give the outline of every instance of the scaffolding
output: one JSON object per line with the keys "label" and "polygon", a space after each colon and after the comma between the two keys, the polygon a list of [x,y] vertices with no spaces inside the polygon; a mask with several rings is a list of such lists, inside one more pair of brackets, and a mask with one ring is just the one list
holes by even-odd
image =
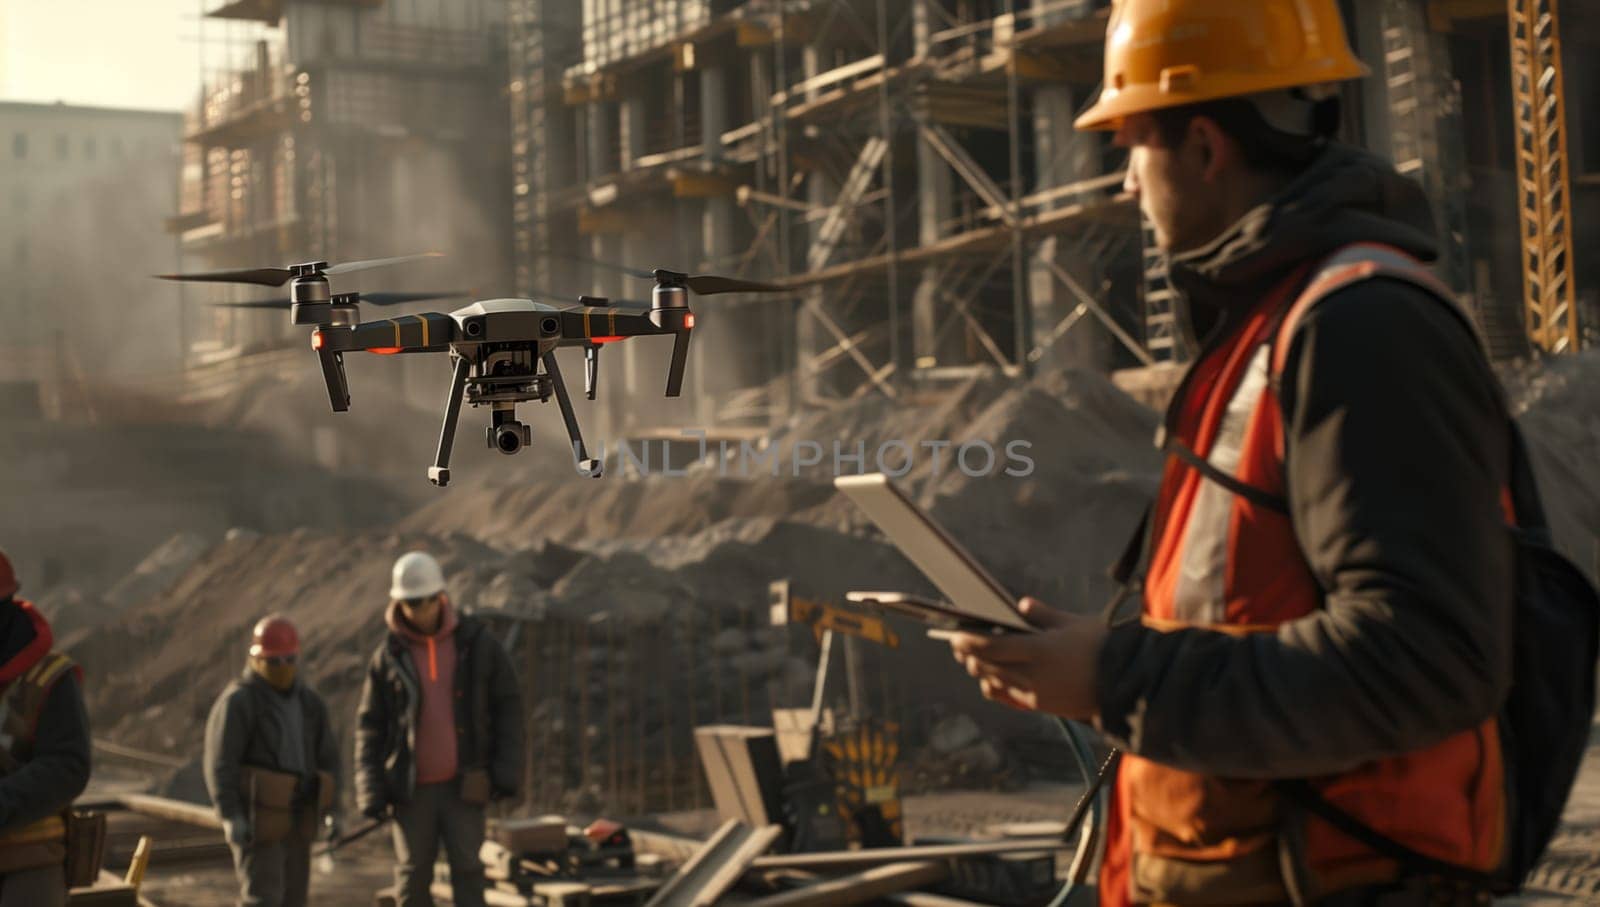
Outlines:
{"label": "scaffolding", "polygon": [[[180,210],[168,220],[168,229],[179,236],[185,253],[214,268],[243,267],[384,253],[396,228],[414,219],[399,196],[406,191],[403,167],[437,152],[460,162],[461,171],[492,174],[504,166],[507,150],[502,109],[504,35],[470,11],[484,4],[441,5],[436,15],[450,24],[412,18],[425,15],[425,5],[411,4],[402,15],[379,0],[338,0],[310,3],[293,0],[235,0],[215,5],[201,17],[202,89],[196,106],[186,113]],[[298,337],[283,321],[211,310],[213,321],[198,327],[198,344],[242,355],[278,349]],[[480,204],[490,210],[509,207],[498,179],[485,175]],[[218,54],[217,44],[228,65],[209,71],[203,61]],[[241,28],[254,39],[234,38]],[[231,291],[218,287],[213,299]],[[504,261],[506,254],[483,256]]]}
{"label": "scaffolding", "polygon": [[[1099,84],[1108,3],[1090,0],[586,0],[581,4],[511,0],[514,42],[512,74],[518,289],[628,296],[642,291],[610,273],[571,263],[577,258],[702,269],[779,281],[794,291],[788,302],[719,299],[696,333],[708,341],[720,329],[739,339],[722,359],[739,377],[730,387],[705,388],[703,357],[696,357],[693,398],[705,425],[775,424],[799,407],[829,407],[866,397],[918,400],[977,374],[1019,377],[1062,364],[1106,370],[1180,363],[1187,357],[1161,250],[1122,186],[1123,156],[1100,135],[1074,132],[1071,121]],[[1473,74],[1452,72],[1452,22],[1481,23],[1504,12],[1494,3],[1386,0],[1348,6],[1352,34],[1379,77],[1347,96],[1357,111],[1347,138],[1371,144],[1428,192],[1441,233],[1440,273],[1471,307],[1498,358],[1522,355],[1528,343],[1517,313],[1492,291],[1492,264],[1508,245],[1490,231],[1468,236],[1467,131],[1513,125],[1463,107],[1460,82]],[[1572,295],[1561,225],[1559,79],[1550,77],[1559,56],[1552,0],[1513,0],[1523,12],[1522,53],[1543,70],[1521,69],[1526,229],[1535,237],[1534,205],[1544,225],[1529,248],[1529,331],[1539,345],[1563,343]],[[655,370],[632,348],[621,351],[625,383]]]}
{"label": "scaffolding", "polygon": [[[519,291],[566,280],[610,296],[628,289],[600,272],[565,271],[558,261],[589,257],[649,265],[649,255],[737,274],[789,281],[792,304],[718,303],[719,319],[765,328],[769,346],[755,346],[741,387],[720,395],[709,418],[719,424],[782,419],[794,406],[829,406],[875,394],[891,399],[937,391],[944,382],[986,372],[1018,377],[1055,358],[1092,323],[1101,365],[1154,362],[1141,306],[1139,220],[1103,138],[1072,135],[1070,116],[1099,78],[1105,4],[1086,0],[1023,2],[872,0],[586,0],[579,16],[552,24],[553,3],[517,0],[512,3],[514,160]],[[1067,93],[1047,114],[1038,99],[1042,90]]]}

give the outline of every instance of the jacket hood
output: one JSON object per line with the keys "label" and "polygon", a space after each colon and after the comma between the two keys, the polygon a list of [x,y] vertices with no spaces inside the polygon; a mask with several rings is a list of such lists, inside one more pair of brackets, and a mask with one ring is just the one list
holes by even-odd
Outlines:
{"label": "jacket hood", "polygon": [[1255,208],[1206,246],[1170,257],[1169,278],[1179,297],[1179,323],[1190,332],[1189,341],[1202,341],[1232,317],[1259,302],[1262,294],[1310,260],[1321,259],[1344,245],[1360,241],[1392,245],[1425,262],[1437,258],[1436,234],[1431,205],[1419,184],[1399,174],[1390,162],[1359,148],[1333,143],[1298,177],[1273,198]]}
{"label": "jacket hood", "polygon": [[[422,643],[429,639],[402,617],[399,602],[391,602],[385,614],[386,622],[390,631],[408,643]],[[457,628],[459,621],[451,603],[447,600],[441,604],[441,621],[439,629],[432,637],[436,642],[449,638]]]}
{"label": "jacket hood", "polygon": [[47,619],[29,602],[15,598],[8,603],[0,603],[0,684],[7,684],[19,677],[50,652],[53,642],[53,634]]}

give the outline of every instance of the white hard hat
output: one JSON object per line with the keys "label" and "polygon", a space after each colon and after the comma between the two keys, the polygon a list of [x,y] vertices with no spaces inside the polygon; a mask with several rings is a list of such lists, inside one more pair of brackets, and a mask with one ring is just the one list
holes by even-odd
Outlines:
{"label": "white hard hat", "polygon": [[443,592],[446,586],[440,564],[429,554],[419,551],[405,553],[397,559],[393,567],[390,597],[395,600],[414,600],[428,597]]}

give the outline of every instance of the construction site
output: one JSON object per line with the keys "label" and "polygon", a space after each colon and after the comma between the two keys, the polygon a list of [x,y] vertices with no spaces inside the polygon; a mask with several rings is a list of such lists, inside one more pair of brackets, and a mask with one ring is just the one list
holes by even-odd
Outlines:
{"label": "construction site", "polygon": [[[0,238],[9,331],[0,338],[0,549],[80,676],[93,745],[91,779],[76,806],[106,815],[98,883],[73,889],[69,904],[216,907],[240,898],[230,834],[209,793],[204,754],[214,702],[245,665],[257,620],[278,612],[298,629],[298,676],[322,697],[339,747],[341,828],[364,828],[350,764],[374,652],[390,639],[391,568],[409,551],[437,558],[453,609],[483,625],[510,657],[522,709],[521,783],[487,807],[486,904],[1094,905],[1114,809],[1093,778],[1114,747],[1089,724],[994,703],[925,623],[859,603],[861,589],[952,597],[832,481],[842,474],[881,472],[1007,590],[1096,618],[1120,586],[1110,573],[1164,485],[1163,414],[1208,348],[1189,325],[1156,228],[1131,190],[1127,144],[1074,123],[1105,94],[1107,32],[1124,0],[194,0],[183,22],[200,62],[186,110],[125,114],[0,100],[0,198],[19,215]],[[1337,143],[1365,150],[1423,189],[1438,244],[1431,272],[1471,319],[1524,438],[1556,552],[1600,580],[1600,265],[1579,251],[1600,248],[1600,6],[1585,0],[1342,0],[1335,4],[1366,78],[1339,83]],[[1590,747],[1550,843],[1508,904],[1600,903],[1600,748]],[[398,904],[392,831],[376,825],[311,871],[310,904]],[[442,847],[431,892],[456,904]],[[505,339],[506,316],[526,316],[537,340]],[[50,216],[23,216],[50,186]]]}

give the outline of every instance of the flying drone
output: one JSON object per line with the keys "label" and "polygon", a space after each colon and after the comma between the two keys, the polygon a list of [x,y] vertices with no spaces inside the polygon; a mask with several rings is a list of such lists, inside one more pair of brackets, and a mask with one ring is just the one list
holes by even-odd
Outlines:
{"label": "flying drone", "polygon": [[434,463],[428,470],[429,482],[442,487],[450,481],[449,461],[462,403],[492,408],[486,439],[488,446],[510,456],[531,443],[531,427],[516,418],[518,402],[557,400],[580,472],[591,477],[600,477],[604,463],[588,455],[555,354],[557,347],[581,347],[585,354],[585,395],[594,400],[602,346],[643,335],[671,335],[675,339],[664,394],[673,398],[680,393],[694,316],[688,301],[689,293],[782,292],[784,288],[755,281],[658,269],[647,271],[583,259],[576,259],[655,282],[650,303],[585,296],[557,303],[526,298],[483,299],[449,313],[430,312],[362,322],[358,304],[390,305],[465,294],[408,293],[332,294],[328,277],[431,257],[439,253],[423,254],[331,265],[318,261],[284,267],[160,275],[162,279],[291,287],[289,298],[226,304],[237,307],[288,309],[293,324],[312,326],[311,344],[318,358],[333,411],[348,411],[350,396],[343,360],[344,353],[362,351],[381,355],[448,351],[454,366]]}

